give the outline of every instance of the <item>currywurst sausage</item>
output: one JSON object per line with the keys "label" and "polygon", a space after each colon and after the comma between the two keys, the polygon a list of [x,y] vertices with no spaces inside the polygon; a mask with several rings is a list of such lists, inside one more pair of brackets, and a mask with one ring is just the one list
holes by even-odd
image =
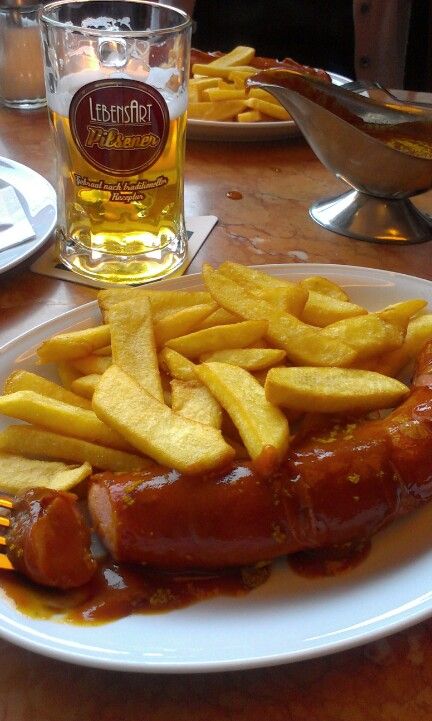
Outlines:
{"label": "currywurst sausage", "polygon": [[89,494],[89,507],[96,530],[111,554],[119,561],[143,563],[162,568],[212,568],[255,563],[305,549],[322,547],[367,538],[392,520],[432,498],[432,342],[428,342],[419,356],[411,393],[407,400],[384,419],[351,422],[336,422],[323,431],[298,436],[279,469],[269,476],[260,475],[249,463],[238,464],[204,475],[189,476],[156,465],[151,471],[121,474],[103,473],[92,477]]}
{"label": "currywurst sausage", "polygon": [[81,586],[91,579],[96,569],[96,563],[90,553],[90,532],[79,509],[76,495],[66,492],[60,492],[45,488],[33,488],[22,493],[15,500],[11,514],[11,523],[7,538],[8,556],[15,569],[37,583],[47,586],[65,589]]}
{"label": "currywurst sausage", "polygon": [[[249,61],[248,65],[258,70],[273,69],[287,69],[296,70],[300,73],[304,73],[314,76],[324,82],[331,82],[331,78],[325,70],[315,68],[301,64],[291,58],[285,58],[281,60],[265,57],[255,56]],[[225,54],[219,51],[209,52],[199,50],[192,47],[190,57],[191,78],[193,76],[193,64],[208,64]]]}

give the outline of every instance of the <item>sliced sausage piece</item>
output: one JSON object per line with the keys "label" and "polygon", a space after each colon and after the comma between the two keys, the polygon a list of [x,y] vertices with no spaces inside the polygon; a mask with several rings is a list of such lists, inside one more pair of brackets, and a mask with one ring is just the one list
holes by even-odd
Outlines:
{"label": "sliced sausage piece", "polygon": [[96,569],[96,563],[90,552],[90,532],[79,508],[77,496],[68,492],[61,492],[39,487],[25,491],[16,498],[10,517],[11,523],[7,538],[8,556],[16,570],[38,584],[63,589],[81,586],[90,580]]}

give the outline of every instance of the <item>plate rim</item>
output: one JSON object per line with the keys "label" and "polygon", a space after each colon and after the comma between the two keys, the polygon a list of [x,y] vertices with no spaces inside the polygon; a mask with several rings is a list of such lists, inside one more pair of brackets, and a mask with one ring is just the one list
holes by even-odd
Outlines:
{"label": "plate rim", "polygon": [[[49,639],[50,646],[38,640],[38,634],[22,635],[20,624],[5,618],[2,607],[6,600],[0,596],[0,637],[22,648],[59,660],[95,668],[145,673],[205,673],[242,670],[275,666],[321,657],[366,644],[407,628],[429,617],[432,612],[432,592],[431,598],[421,601],[422,596],[413,598],[419,602],[402,617],[400,611],[380,627],[372,627],[348,638],[332,639],[326,647],[299,648],[284,654],[272,653],[247,658],[203,661],[174,660],[150,662],[144,659],[117,658],[102,654],[97,657],[55,645],[58,641],[54,634]],[[356,276],[361,279],[376,274],[379,279],[396,282],[405,279],[429,286],[432,306],[431,280],[394,271],[368,267],[326,263],[301,263],[297,264],[258,264],[251,267],[277,274],[292,276],[328,273],[334,277],[343,276]],[[52,332],[53,325],[65,329],[71,325],[84,322],[87,313],[94,318],[98,302],[94,300],[67,311],[42,323],[12,339],[1,347],[2,355],[12,352],[17,345],[30,341],[24,351],[33,348],[32,337],[48,331]],[[200,272],[160,282],[159,288],[174,288],[201,283]],[[0,372],[8,371],[9,366],[3,369],[0,361]],[[19,614],[25,625],[27,616]]]}
{"label": "plate rim", "polygon": [[[3,251],[0,251],[0,274],[4,273],[12,269],[31,256],[42,247],[55,228],[57,221],[57,194],[52,184],[42,175],[28,166],[5,156],[0,156],[0,164],[3,162],[22,173],[29,175],[37,182],[42,182],[50,196],[50,204],[44,207],[52,207],[54,212],[51,220],[41,234],[37,234],[35,238],[17,245],[13,248],[5,249],[5,252],[10,251],[14,251],[17,255],[3,265],[1,258]],[[14,187],[12,182],[10,186]]]}

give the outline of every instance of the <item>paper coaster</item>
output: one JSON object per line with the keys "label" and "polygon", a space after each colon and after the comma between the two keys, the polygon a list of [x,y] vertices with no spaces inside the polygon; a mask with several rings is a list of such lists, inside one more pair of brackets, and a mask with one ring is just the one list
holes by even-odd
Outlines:
{"label": "paper coaster", "polygon": [[[108,283],[95,281],[80,275],[71,271],[59,260],[55,246],[51,246],[46,252],[39,257],[31,267],[30,270],[36,273],[98,288],[110,287]],[[186,271],[218,220],[217,216],[197,216],[186,220],[186,225],[188,240],[188,248],[186,261],[179,272],[174,275],[169,277],[175,277],[179,275],[183,275]]]}

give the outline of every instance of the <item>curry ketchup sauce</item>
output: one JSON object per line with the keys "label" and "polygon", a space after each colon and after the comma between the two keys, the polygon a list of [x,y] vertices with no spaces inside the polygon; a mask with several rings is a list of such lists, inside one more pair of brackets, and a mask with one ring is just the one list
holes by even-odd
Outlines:
{"label": "curry ketchup sauce", "polygon": [[270,573],[270,567],[266,565],[254,568],[241,568],[207,572],[166,572],[131,564],[121,564],[108,557],[97,559],[96,570],[90,581],[78,588],[63,590],[48,588],[34,583],[18,573],[12,572],[0,574],[0,588],[22,613],[34,618],[47,619],[62,616],[62,620],[74,624],[101,624],[125,617],[133,613],[161,613],[189,606],[197,602],[221,596],[243,596],[266,581]]}

